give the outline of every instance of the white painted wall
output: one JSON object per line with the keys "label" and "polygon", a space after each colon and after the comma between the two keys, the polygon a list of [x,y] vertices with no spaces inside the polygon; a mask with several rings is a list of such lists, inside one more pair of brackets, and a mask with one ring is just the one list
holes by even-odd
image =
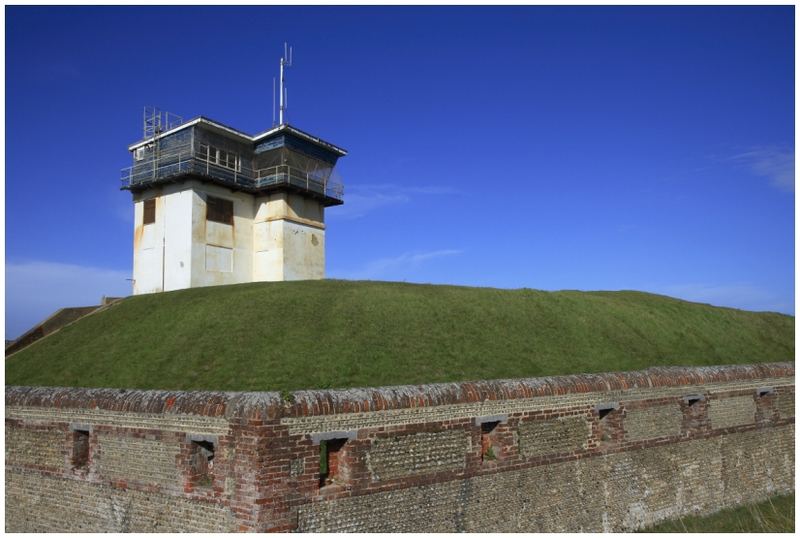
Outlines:
{"label": "white painted wall", "polygon": [[[164,276],[165,282],[164,291],[183,289],[190,285],[192,269],[191,264],[191,223],[192,199],[190,191],[180,190],[163,197],[163,205],[162,218],[164,222],[165,233],[164,250],[165,257]],[[171,190],[177,186],[171,186]]]}
{"label": "white painted wall", "polygon": [[[316,201],[296,194],[280,193],[258,197],[197,181],[188,181],[136,194],[134,198],[135,225],[134,232],[134,294],[150,293],[195,287],[263,281],[322,279],[325,273],[325,250],[324,207]],[[234,225],[206,221],[206,199],[208,195],[233,201]],[[143,200],[156,197],[156,223],[143,226]]]}
{"label": "white painted wall", "polygon": [[324,208],[319,202],[295,194],[278,193],[256,199],[257,210],[253,225],[254,233],[254,258],[253,281],[271,281],[317,279],[324,278],[325,259],[324,236]]}
{"label": "white painted wall", "polygon": [[324,248],[324,230],[283,219],[283,233],[284,255],[284,269],[283,280],[297,280],[320,279],[324,278],[325,267]]}
{"label": "white painted wall", "polygon": [[[251,282],[253,258],[252,246],[254,207],[254,195],[234,191],[214,185],[197,182],[190,182],[193,195],[192,206],[192,252],[193,264],[191,287],[197,287]],[[208,195],[228,200],[233,202],[234,222],[233,226],[206,220],[206,199]]]}
{"label": "white painted wall", "polygon": [[[173,185],[168,188],[147,190],[134,198],[134,261],[133,284],[134,294],[149,293],[189,287],[191,271],[191,193]],[[155,223],[142,225],[144,200],[155,198]]]}

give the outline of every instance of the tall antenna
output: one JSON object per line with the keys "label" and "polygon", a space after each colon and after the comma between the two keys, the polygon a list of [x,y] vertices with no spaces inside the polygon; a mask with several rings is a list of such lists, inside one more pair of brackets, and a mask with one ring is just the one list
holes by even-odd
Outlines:
{"label": "tall antenna", "polygon": [[284,55],[280,61],[280,91],[279,124],[283,126],[285,112],[288,99],[287,100],[288,93],[285,87],[285,68],[292,67],[292,49],[285,41],[284,46]]}

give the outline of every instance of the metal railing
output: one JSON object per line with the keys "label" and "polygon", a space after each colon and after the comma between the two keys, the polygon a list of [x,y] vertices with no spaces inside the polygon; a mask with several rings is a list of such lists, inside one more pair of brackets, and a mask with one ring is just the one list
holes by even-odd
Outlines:
{"label": "metal railing", "polygon": [[336,180],[332,173],[325,174],[317,172],[304,171],[287,165],[280,165],[257,170],[255,175],[256,189],[274,185],[288,185],[308,191],[315,192],[341,200],[343,196],[343,186],[341,182]]}
{"label": "metal railing", "polygon": [[205,159],[199,155],[188,152],[165,154],[157,160],[150,160],[138,162],[133,166],[122,169],[121,174],[122,188],[128,188],[144,185],[185,175],[194,175],[208,178],[237,186],[246,190],[256,191],[269,187],[288,186],[339,200],[343,200],[344,188],[339,178],[332,173],[309,172],[287,165],[281,165],[255,170],[240,165],[236,170]]}

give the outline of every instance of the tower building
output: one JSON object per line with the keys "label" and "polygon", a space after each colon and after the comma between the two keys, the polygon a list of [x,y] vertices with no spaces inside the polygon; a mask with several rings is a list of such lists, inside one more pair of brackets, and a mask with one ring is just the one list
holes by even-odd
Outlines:
{"label": "tower building", "polygon": [[154,109],[145,109],[143,122],[144,138],[128,147],[134,164],[122,171],[122,188],[132,193],[134,206],[133,294],[140,294],[194,287],[262,281],[321,279],[325,274],[325,208],[343,203],[343,185],[333,171],[336,163],[347,151],[283,122],[283,102],[281,98],[281,123],[266,132],[252,136],[205,117],[184,121],[177,117]]}

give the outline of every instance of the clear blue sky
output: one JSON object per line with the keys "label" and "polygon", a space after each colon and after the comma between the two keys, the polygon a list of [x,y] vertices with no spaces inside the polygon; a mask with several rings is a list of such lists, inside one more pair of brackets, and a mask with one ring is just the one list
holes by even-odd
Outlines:
{"label": "clear blue sky", "polygon": [[285,39],[295,46],[295,65],[288,73],[290,123],[350,150],[338,167],[346,183],[346,205],[328,210],[327,255],[329,277],[555,289],[638,289],[740,308],[794,313],[794,7],[238,7],[100,7],[6,7],[6,332],[12,338],[59,306],[95,303],[101,296],[128,293],[132,261],[132,207],[129,192],[119,191],[119,170],[131,161],[125,146],[141,137],[141,105],[152,104],[186,117],[204,115],[251,133],[271,126],[272,81]]}

